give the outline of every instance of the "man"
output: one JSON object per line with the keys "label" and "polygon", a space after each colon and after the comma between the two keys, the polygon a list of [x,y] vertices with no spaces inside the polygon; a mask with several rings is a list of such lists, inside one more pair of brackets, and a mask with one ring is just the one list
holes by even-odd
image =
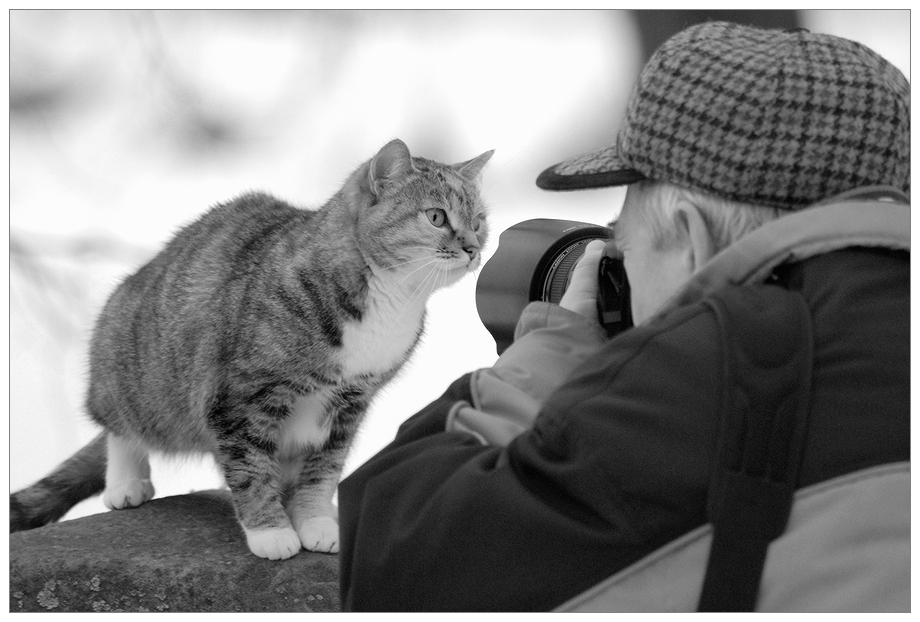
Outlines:
{"label": "man", "polygon": [[[642,70],[615,145],[553,166],[538,178],[539,186],[556,190],[630,185],[615,230],[631,289],[634,327],[608,340],[595,319],[596,269],[603,245],[590,245],[560,306],[534,302],[523,312],[514,342],[493,367],[459,379],[437,400],[405,423],[392,443],[340,484],[342,602],[347,610],[548,610],[557,607],[667,543],[712,520],[711,500],[721,494],[721,472],[739,438],[784,439],[765,463],[786,479],[790,492],[870,467],[909,460],[909,268],[903,199],[909,192],[909,84],[895,68],[858,43],[805,31],[764,31],[723,22],[691,27],[665,43]],[[754,512],[782,505],[754,500]],[[789,428],[769,427],[773,414]],[[883,195],[886,200],[851,202]]]}

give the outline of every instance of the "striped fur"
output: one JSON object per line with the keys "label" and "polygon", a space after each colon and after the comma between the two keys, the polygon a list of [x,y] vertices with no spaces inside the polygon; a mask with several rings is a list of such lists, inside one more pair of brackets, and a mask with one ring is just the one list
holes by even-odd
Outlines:
{"label": "striped fur", "polygon": [[[274,559],[290,557],[303,547],[330,552],[337,551],[337,517],[331,501],[350,444],[373,396],[405,363],[422,334],[427,296],[478,267],[487,232],[477,179],[491,152],[454,166],[412,157],[403,142],[394,139],[350,176],[342,189],[318,211],[301,210],[265,194],[248,194],[216,207],[178,233],[155,258],[118,286],[100,315],[92,339],[87,411],[110,435],[105,501],[111,508],[139,505],[152,495],[145,452],[210,452],[216,456],[232,493],[238,517],[254,554]],[[57,519],[77,501],[99,491],[104,464],[103,435],[44,480],[11,496],[11,530],[31,528]]]}

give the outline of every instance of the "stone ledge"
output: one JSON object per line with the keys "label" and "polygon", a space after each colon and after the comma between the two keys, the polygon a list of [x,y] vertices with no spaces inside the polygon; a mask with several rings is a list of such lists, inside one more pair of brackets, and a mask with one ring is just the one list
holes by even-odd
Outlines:
{"label": "stone ledge", "polygon": [[34,530],[10,534],[10,611],[97,612],[101,611],[244,612],[326,612],[339,610],[337,556],[303,551],[286,561],[268,561],[250,554],[243,533],[234,516],[229,493],[215,490],[157,499],[133,510],[115,511],[45,526]]}

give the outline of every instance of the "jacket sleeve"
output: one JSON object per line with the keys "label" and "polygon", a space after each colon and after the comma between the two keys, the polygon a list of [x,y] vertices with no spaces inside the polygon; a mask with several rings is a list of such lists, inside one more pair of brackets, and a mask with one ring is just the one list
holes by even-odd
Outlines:
{"label": "jacket sleeve", "polygon": [[[444,429],[449,411],[459,400],[471,401],[470,376],[457,380],[442,397],[406,422],[391,444],[340,483],[339,491],[341,546],[340,557],[342,607],[347,610],[451,611],[472,610],[550,610],[682,532],[705,522],[705,492],[718,409],[718,356],[711,318],[699,312],[664,330],[633,329],[606,343],[568,378],[547,400],[532,426],[504,446],[483,445],[474,435]],[[662,381],[680,370],[684,382],[668,385]]]}
{"label": "jacket sleeve", "polygon": [[543,302],[534,302],[526,307],[516,327],[514,343],[503,353],[492,367],[479,370],[473,373],[471,380],[472,403],[460,403],[450,410],[447,422],[447,430],[469,432],[484,444],[505,445],[516,436],[531,427],[543,403],[565,380],[575,368],[602,346],[608,338],[598,323],[557,305]]}

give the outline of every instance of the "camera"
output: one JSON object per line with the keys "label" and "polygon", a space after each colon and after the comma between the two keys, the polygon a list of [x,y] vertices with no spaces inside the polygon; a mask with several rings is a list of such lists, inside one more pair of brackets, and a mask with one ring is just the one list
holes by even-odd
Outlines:
{"label": "camera", "polygon": [[570,282],[573,269],[588,243],[596,239],[606,240],[606,246],[598,269],[598,319],[610,337],[632,326],[628,283],[620,254],[612,240],[612,229],[584,222],[550,219],[534,219],[518,223],[500,234],[498,249],[483,268],[476,285],[476,304],[480,318],[495,340],[499,355],[513,342],[515,327],[524,308],[532,301],[544,301],[558,304]]}

